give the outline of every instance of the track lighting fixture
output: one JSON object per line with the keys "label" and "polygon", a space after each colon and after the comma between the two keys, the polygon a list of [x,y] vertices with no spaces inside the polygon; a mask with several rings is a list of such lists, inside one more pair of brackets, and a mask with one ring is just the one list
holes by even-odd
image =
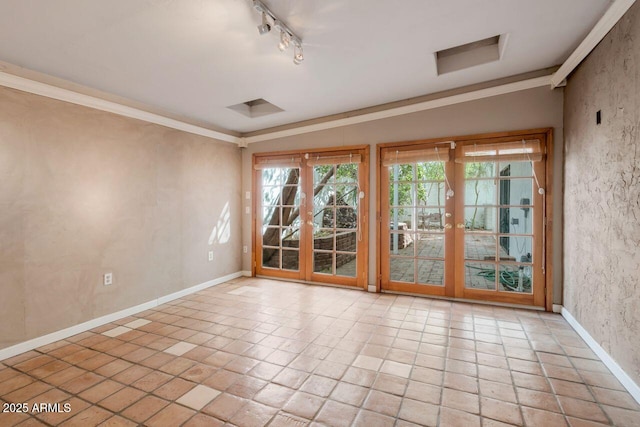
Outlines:
{"label": "track lighting fixture", "polygon": [[262,24],[257,27],[260,35],[263,35],[267,33],[271,30],[271,26],[268,22],[266,13],[262,11]]}
{"label": "track lighting fixture", "polygon": [[294,47],[294,51],[293,62],[297,65],[303,62],[304,59],[302,47],[302,40],[296,35],[281,21],[259,0],[253,0],[253,7],[257,12],[261,13],[262,23],[257,27],[260,34],[263,35],[269,32],[273,28],[279,31],[279,40],[278,47],[280,51],[286,51],[292,43]]}
{"label": "track lighting fixture", "polygon": [[304,59],[302,47],[301,45],[295,45],[294,48],[294,55],[293,60],[294,64],[298,65],[301,64]]}
{"label": "track lighting fixture", "polygon": [[290,37],[285,31],[281,31],[280,36],[280,41],[278,45],[279,50],[283,52],[289,47],[290,43]]}

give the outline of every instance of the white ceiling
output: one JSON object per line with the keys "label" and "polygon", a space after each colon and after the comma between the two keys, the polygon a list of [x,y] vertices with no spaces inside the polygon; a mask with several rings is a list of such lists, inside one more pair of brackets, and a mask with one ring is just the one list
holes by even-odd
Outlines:
{"label": "white ceiling", "polygon": [[[292,64],[292,51],[279,52],[276,31],[260,37],[256,28],[261,18],[248,0],[0,0],[0,60],[139,102],[174,115],[233,131],[248,132],[419,96],[557,65],[563,62],[589,32],[611,3],[607,0],[270,0],[263,2],[303,40],[305,60],[301,66]],[[436,74],[434,51],[505,33],[508,41],[501,60],[440,76]],[[251,119],[225,107],[262,97],[285,111],[268,116]]]}

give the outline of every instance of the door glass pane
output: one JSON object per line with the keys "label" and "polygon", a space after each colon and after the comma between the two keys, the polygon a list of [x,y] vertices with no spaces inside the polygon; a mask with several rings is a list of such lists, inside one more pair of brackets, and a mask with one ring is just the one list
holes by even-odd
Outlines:
{"label": "door glass pane", "polygon": [[390,189],[390,206],[413,206],[415,184],[411,183],[403,182],[393,182]]}
{"label": "door glass pane", "polygon": [[417,197],[416,206],[427,206],[431,207],[444,206],[446,193],[444,182],[421,182],[417,184]]}
{"label": "door glass pane", "polygon": [[508,261],[530,263],[532,262],[532,250],[533,240],[531,237],[521,236],[500,236],[500,261]]}
{"label": "door glass pane", "polygon": [[344,231],[336,233],[336,250],[339,252],[343,252],[356,253],[357,249],[357,231]]}
{"label": "door glass pane", "polygon": [[326,252],[314,251],[313,256],[313,269],[314,273],[333,274],[334,252]]}
{"label": "door glass pane", "polygon": [[418,283],[440,286],[444,286],[444,261],[416,259],[417,265]]}
{"label": "door glass pane", "polygon": [[[300,236],[301,221],[299,215],[292,221],[290,225],[283,228],[283,236],[287,236],[283,240],[296,240],[296,242],[299,242]],[[296,247],[298,247],[298,243],[296,243]]]}
{"label": "door glass pane", "polygon": [[533,219],[532,208],[525,206],[515,206],[517,207],[500,208],[500,222],[499,231],[503,233],[532,235]]}
{"label": "door glass pane", "polygon": [[391,254],[396,255],[411,256],[415,256],[414,250],[415,246],[413,243],[415,239],[413,233],[409,232],[403,232],[402,230],[390,233],[390,250]]}
{"label": "door glass pane", "polygon": [[465,287],[467,288],[487,290],[496,290],[496,265],[494,264],[485,263],[465,262]]}
{"label": "door glass pane", "polygon": [[465,181],[465,205],[496,205],[496,179],[482,179],[480,180],[469,180]]}
{"label": "door glass pane", "polygon": [[313,221],[316,228],[334,228],[335,224],[334,222],[335,214],[335,209],[332,207],[326,207],[323,205],[314,207],[314,217]]}
{"label": "door glass pane", "polygon": [[282,227],[281,230],[281,246],[289,248],[299,248],[299,229],[292,227]]}
{"label": "door glass pane", "polygon": [[358,187],[351,185],[336,185],[336,206],[345,206],[356,207],[358,200]]}
{"label": "door glass pane", "polygon": [[335,181],[335,169],[333,165],[321,165],[314,167],[314,187]]}
{"label": "door glass pane", "polygon": [[417,256],[423,258],[439,258],[444,259],[444,252],[445,238],[444,234],[434,233],[418,233],[416,236],[416,246]]}
{"label": "door glass pane", "polygon": [[300,202],[300,192],[297,190],[299,189],[297,185],[295,186],[288,185],[283,187],[282,192],[282,206],[299,206]]}
{"label": "door glass pane", "polygon": [[499,265],[500,272],[499,283],[499,290],[509,292],[528,293],[532,293],[532,267],[529,265],[514,265]]}
{"label": "door glass pane", "polygon": [[464,163],[465,171],[465,178],[470,179],[474,179],[486,177],[495,177],[495,171],[496,167],[494,162],[470,162],[468,163]]}
{"label": "door glass pane", "polygon": [[278,201],[278,197],[280,196],[280,186],[268,186],[263,188],[263,203],[262,201],[263,206],[273,205],[277,205]]}
{"label": "door glass pane", "polygon": [[509,170],[508,176],[521,177],[530,177],[533,175],[532,168],[532,163],[528,161],[513,161],[509,162],[501,162],[499,167],[500,171]]}
{"label": "door glass pane", "polygon": [[318,229],[314,231],[314,237],[313,235],[314,243],[314,250],[320,250],[331,251],[335,250],[335,229]]}
{"label": "door glass pane", "polygon": [[465,233],[470,232],[474,232],[483,233],[496,231],[496,207],[473,206],[475,207],[465,207]]}
{"label": "door glass pane", "polygon": [[296,271],[299,270],[299,252],[295,250],[282,250],[282,270],[292,270]]}
{"label": "door glass pane", "polygon": [[444,162],[440,161],[429,161],[427,162],[420,162],[416,163],[415,169],[416,173],[416,181],[423,181],[440,182],[444,180],[445,169],[444,168]]}
{"label": "door glass pane", "polygon": [[335,227],[339,229],[355,229],[358,227],[358,223],[357,210],[353,208],[341,207],[335,209],[336,215],[336,222]]}
{"label": "door glass pane", "polygon": [[281,227],[265,227],[263,233],[263,237],[262,235],[263,240],[262,244],[263,246],[280,247],[280,237]]}
{"label": "door glass pane", "polygon": [[352,277],[356,277],[356,273],[357,261],[355,253],[336,253],[336,275],[341,276]]}
{"label": "door glass pane", "polygon": [[393,230],[411,230],[413,225],[419,221],[414,221],[414,217],[415,209],[408,207],[402,207],[400,208],[392,208],[390,214],[390,228]]}
{"label": "door glass pane", "polygon": [[389,261],[390,263],[390,280],[395,281],[413,283],[415,282],[415,277],[414,273],[415,267],[415,258],[395,257],[390,257]]}
{"label": "door glass pane", "polygon": [[358,164],[338,164],[336,172],[336,182],[345,183],[358,183]]}
{"label": "door glass pane", "polygon": [[280,252],[279,248],[273,248],[263,247],[262,263],[263,267],[279,269],[280,267]]}
{"label": "door glass pane", "polygon": [[319,185],[315,190],[317,193],[314,198],[314,202],[315,206],[335,206],[335,185]]}
{"label": "door glass pane", "polygon": [[500,190],[499,205],[531,205],[532,196],[533,180],[532,178],[502,178],[500,181]]}
{"label": "door glass pane", "polygon": [[414,164],[400,164],[398,165],[394,165],[389,167],[389,172],[390,176],[393,181],[408,181],[410,182],[414,180]]}
{"label": "door glass pane", "polygon": [[[273,224],[279,224],[280,222],[280,212],[279,208],[271,206],[269,207],[264,207],[262,210],[263,214],[262,217],[262,221],[263,225],[269,225],[273,220]],[[274,218],[274,214],[276,215]]]}
{"label": "door glass pane", "polygon": [[417,208],[417,229],[419,230],[440,231],[444,230],[445,219],[444,210],[443,208],[432,209],[426,208]]}
{"label": "door glass pane", "polygon": [[464,241],[465,243],[465,259],[469,260],[490,261],[495,261],[496,257],[496,234],[472,233],[466,233]]}

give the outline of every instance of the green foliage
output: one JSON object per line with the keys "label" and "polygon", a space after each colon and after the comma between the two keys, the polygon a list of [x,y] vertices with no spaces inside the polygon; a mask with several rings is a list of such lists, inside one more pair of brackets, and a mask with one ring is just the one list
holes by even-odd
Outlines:
{"label": "green foliage", "polygon": [[475,199],[474,200],[474,211],[471,219],[465,221],[465,227],[469,229],[476,229],[476,223],[478,210],[477,206],[480,194],[479,184],[480,182],[477,178],[485,178],[493,175],[493,170],[495,163],[491,162],[471,162],[465,164],[465,179],[476,179],[474,186]]}
{"label": "green foliage", "polygon": [[470,162],[465,164],[465,178],[470,179],[474,179],[493,176],[494,174],[493,172],[495,164],[494,162]]}
{"label": "green foliage", "polygon": [[[440,184],[444,179],[444,166],[443,162],[420,162],[411,164],[403,164],[389,167],[390,180],[389,203],[390,206],[414,206],[413,197],[414,185],[415,189],[416,205],[426,205],[433,191],[437,191],[439,201]],[[396,186],[398,191],[398,198],[397,203],[394,203],[394,186]],[[404,209],[399,209],[399,215],[405,214]]]}
{"label": "green foliage", "polygon": [[[333,165],[322,165],[314,166],[314,184],[316,187],[314,191],[318,190],[314,200],[314,205],[319,209],[335,204],[340,205],[357,206],[358,188],[358,164],[338,164],[333,171]],[[329,173],[333,173],[331,177],[323,188],[317,188],[318,183]]]}

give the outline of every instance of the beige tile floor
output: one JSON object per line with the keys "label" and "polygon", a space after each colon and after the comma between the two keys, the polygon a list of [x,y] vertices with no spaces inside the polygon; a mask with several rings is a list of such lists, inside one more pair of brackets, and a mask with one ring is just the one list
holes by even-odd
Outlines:
{"label": "beige tile floor", "polygon": [[[237,279],[187,297],[0,362],[0,403],[27,403],[28,413],[0,413],[0,425],[129,426],[264,426],[415,426],[555,426],[640,425],[640,407],[563,319],[553,314],[468,304],[257,279]],[[33,404],[69,403],[70,412],[33,412]]]}

